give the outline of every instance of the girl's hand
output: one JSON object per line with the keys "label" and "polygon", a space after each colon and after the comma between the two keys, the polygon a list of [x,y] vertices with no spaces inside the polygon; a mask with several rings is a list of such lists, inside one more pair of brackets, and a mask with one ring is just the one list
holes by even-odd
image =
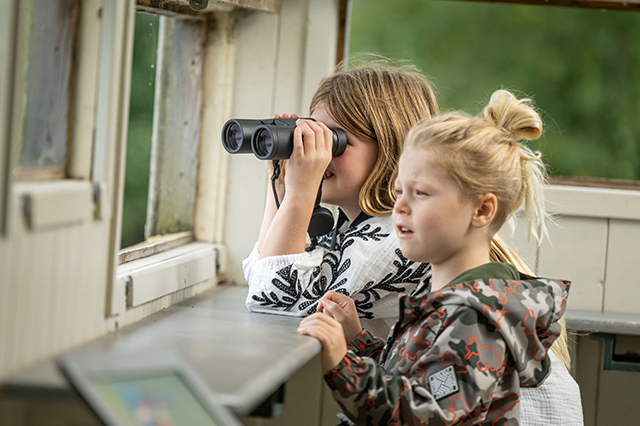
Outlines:
{"label": "girl's hand", "polygon": [[274,117],[276,119],[287,119],[289,118],[296,119],[299,117],[295,114],[275,114]]}
{"label": "girl's hand", "polygon": [[362,328],[354,301],[351,297],[332,291],[328,291],[318,303],[318,311],[322,312],[338,321],[342,326],[345,338],[347,342],[353,340],[357,335],[361,333]]}
{"label": "girl's hand", "polygon": [[[284,197],[285,193],[285,182],[284,178],[285,174],[287,160],[279,160],[280,168],[280,172],[279,176],[276,180],[276,188],[278,193],[278,197],[281,202]],[[275,114],[274,119],[287,119],[289,118],[296,119],[299,117],[295,114]],[[266,161],[267,167],[268,178],[271,179],[274,169],[273,165],[273,161],[268,160],[270,161]]]}
{"label": "girl's hand", "polygon": [[302,320],[298,329],[298,333],[309,335],[318,339],[322,345],[322,355],[321,362],[323,374],[327,374],[339,364],[347,353],[347,348],[342,327],[339,322],[328,316],[321,313],[316,313]]}
{"label": "girl's hand", "polygon": [[292,193],[296,202],[310,199],[312,203],[315,198],[325,172],[332,159],[333,133],[324,123],[308,120],[298,119],[293,141],[293,152],[287,163],[287,172],[285,176],[285,184],[288,194]]}

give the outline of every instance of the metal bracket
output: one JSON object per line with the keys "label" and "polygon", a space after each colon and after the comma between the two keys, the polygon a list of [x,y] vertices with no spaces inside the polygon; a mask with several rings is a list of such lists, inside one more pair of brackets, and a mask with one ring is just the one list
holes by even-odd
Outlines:
{"label": "metal bracket", "polygon": [[132,307],[133,289],[133,280],[131,276],[127,275],[122,278],[125,283],[125,296],[126,304],[127,308],[128,308]]}

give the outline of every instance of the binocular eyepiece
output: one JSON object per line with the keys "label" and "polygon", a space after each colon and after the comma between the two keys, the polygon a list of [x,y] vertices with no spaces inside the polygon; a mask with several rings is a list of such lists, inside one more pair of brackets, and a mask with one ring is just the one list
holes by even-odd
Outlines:
{"label": "binocular eyepiece", "polygon": [[[238,153],[252,153],[261,160],[270,160],[289,159],[293,150],[293,137],[297,119],[290,118],[288,119],[231,119],[226,122],[222,131],[222,142],[226,151],[233,154]],[[347,144],[347,138],[345,132],[338,128],[333,128],[333,156],[340,156],[344,151]],[[304,118],[311,120],[313,118]]]}

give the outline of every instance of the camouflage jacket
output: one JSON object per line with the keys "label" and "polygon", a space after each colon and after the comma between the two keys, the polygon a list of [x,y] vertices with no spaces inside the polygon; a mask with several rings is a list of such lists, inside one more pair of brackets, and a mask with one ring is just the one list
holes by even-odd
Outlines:
{"label": "camouflage jacket", "polygon": [[536,386],[545,379],[551,368],[547,350],[561,331],[559,320],[563,313],[570,283],[566,282],[523,275],[510,265],[493,263],[468,271],[438,291],[431,292],[429,278],[410,295],[400,296],[400,316],[386,343],[364,331],[349,343],[347,354],[336,368],[325,376],[336,400],[350,419],[359,425],[409,424],[414,425],[519,425],[519,394],[521,386]]}

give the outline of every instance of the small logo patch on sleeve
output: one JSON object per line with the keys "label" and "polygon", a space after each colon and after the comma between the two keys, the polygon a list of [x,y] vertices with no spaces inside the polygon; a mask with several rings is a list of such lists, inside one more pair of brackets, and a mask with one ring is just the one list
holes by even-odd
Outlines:
{"label": "small logo patch on sleeve", "polygon": [[459,389],[455,372],[453,365],[446,368],[428,376],[429,387],[431,393],[437,401],[441,399],[456,393]]}

